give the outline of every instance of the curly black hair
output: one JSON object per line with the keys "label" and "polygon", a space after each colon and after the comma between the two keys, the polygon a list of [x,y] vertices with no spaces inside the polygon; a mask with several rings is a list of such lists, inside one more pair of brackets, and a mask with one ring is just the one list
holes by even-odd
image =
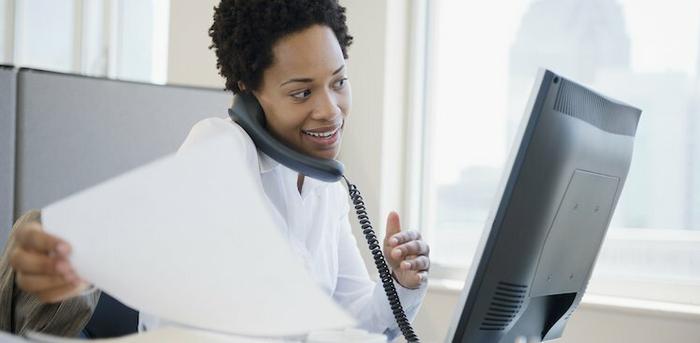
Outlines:
{"label": "curly black hair", "polygon": [[263,71],[273,63],[272,47],[281,38],[289,34],[301,31],[316,24],[327,26],[333,31],[340,45],[344,58],[348,59],[347,48],[352,44],[353,38],[347,31],[345,8],[339,4],[337,0],[222,0],[218,7],[214,7],[214,22],[208,31],[213,43],[209,48],[215,51],[217,58],[217,68],[226,81],[225,88],[236,94],[242,91],[237,85],[240,80],[248,90],[256,90],[260,87]]}

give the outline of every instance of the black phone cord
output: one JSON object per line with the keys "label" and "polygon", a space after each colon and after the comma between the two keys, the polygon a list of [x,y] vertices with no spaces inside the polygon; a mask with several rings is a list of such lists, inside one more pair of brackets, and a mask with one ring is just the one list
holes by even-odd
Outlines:
{"label": "black phone cord", "polygon": [[372,255],[381,281],[392,311],[399,328],[405,338],[409,342],[420,342],[405,314],[395,287],[391,273],[382,252],[382,247],[378,240],[368,216],[363,199],[356,185],[350,183],[347,178],[343,176],[347,185],[350,197],[352,202],[358,219]]}

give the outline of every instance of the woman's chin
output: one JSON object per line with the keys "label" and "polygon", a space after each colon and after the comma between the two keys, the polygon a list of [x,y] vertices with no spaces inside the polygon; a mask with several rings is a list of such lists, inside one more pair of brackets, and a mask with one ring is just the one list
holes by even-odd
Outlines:
{"label": "woman's chin", "polygon": [[332,149],[316,150],[307,154],[317,158],[324,159],[334,159],[338,156],[338,151],[337,147]]}
{"label": "woman's chin", "polygon": [[324,159],[334,159],[338,156],[340,148],[341,143],[341,139],[336,139],[333,143],[329,144],[318,144],[315,142],[302,142],[302,153],[306,154],[313,157]]}

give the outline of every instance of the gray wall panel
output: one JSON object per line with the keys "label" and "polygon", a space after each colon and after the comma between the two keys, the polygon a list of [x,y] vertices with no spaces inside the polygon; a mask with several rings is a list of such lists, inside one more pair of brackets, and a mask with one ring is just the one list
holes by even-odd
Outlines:
{"label": "gray wall panel", "polygon": [[7,236],[14,220],[13,215],[14,189],[14,174],[15,164],[14,160],[15,152],[15,97],[16,73],[15,69],[2,67],[0,70],[0,249],[5,246]]}
{"label": "gray wall panel", "polygon": [[19,214],[31,208],[40,208],[54,201],[162,156],[177,149],[194,123],[206,117],[226,117],[232,95],[221,90],[143,84],[28,70],[20,70],[18,78],[17,118],[17,173],[15,213]]}

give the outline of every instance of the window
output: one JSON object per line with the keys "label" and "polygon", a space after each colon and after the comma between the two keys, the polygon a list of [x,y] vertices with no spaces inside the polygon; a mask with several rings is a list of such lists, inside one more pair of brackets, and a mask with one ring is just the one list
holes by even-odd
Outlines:
{"label": "window", "polygon": [[17,66],[97,76],[106,76],[119,79],[162,83],[166,81],[167,63],[169,0],[121,0],[117,1],[103,0],[86,1],[76,0],[42,0],[22,1],[0,0],[0,16],[3,20],[0,25],[0,61]]}
{"label": "window", "polygon": [[78,25],[74,25],[78,20],[78,12],[75,2],[71,0],[38,0],[34,1],[15,1],[15,20],[14,35],[15,39],[14,54],[14,60],[18,65],[30,67],[43,68],[64,72],[68,72],[76,69],[75,62],[79,60],[77,54],[79,41],[76,37]]}
{"label": "window", "polygon": [[[664,2],[625,0],[518,0],[491,2],[437,0],[429,2],[428,19],[424,134],[426,142],[423,160],[423,205],[419,211],[425,235],[431,244],[431,256],[437,268],[450,267],[464,271],[470,263],[481,235],[515,132],[523,113],[538,67],[546,67],[643,110],[635,144],[634,155],[628,178],[596,267],[590,289],[594,292],[700,304],[700,190],[700,84],[700,2],[693,0],[672,0]],[[637,293],[626,286],[644,284]]]}
{"label": "window", "polygon": [[13,22],[13,11],[14,13],[13,3],[9,0],[0,0],[0,64],[10,64],[12,60],[11,52],[13,40],[11,27]]}

